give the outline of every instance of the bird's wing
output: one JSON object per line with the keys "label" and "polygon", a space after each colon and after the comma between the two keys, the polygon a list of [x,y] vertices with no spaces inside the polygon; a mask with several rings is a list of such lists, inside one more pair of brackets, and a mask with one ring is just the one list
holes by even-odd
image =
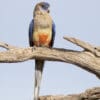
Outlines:
{"label": "bird's wing", "polygon": [[30,46],[34,46],[33,40],[33,36],[34,26],[34,20],[32,19],[31,23],[30,21],[29,30],[29,42]]}
{"label": "bird's wing", "polygon": [[56,28],[54,27],[56,27],[54,22],[52,22],[52,36],[51,45],[50,43],[51,47],[52,47],[54,43],[56,31]]}

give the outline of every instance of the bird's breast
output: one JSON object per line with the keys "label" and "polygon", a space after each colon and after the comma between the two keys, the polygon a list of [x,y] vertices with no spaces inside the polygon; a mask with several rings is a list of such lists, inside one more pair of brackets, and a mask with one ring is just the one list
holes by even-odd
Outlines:
{"label": "bird's breast", "polygon": [[44,29],[46,30],[39,30],[35,32],[34,31],[33,38],[34,44],[37,46],[42,46],[49,47],[49,45],[51,41],[52,33],[51,35],[51,30]]}
{"label": "bird's breast", "polygon": [[33,40],[35,45],[38,46],[42,46],[49,47],[50,41],[51,43],[52,33],[52,20],[49,14],[47,13],[41,14],[43,13],[38,13],[40,14],[36,14],[36,16],[34,18],[34,27]]}

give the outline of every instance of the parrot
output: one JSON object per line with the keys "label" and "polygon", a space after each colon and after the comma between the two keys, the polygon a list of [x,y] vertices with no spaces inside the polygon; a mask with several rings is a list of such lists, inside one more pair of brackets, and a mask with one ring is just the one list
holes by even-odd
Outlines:
{"label": "parrot", "polygon": [[[50,9],[49,11],[50,5],[48,2],[39,2],[41,3],[37,3],[34,9],[33,13],[33,17],[29,25],[29,43],[30,47],[35,47],[33,46],[39,47],[43,47],[52,48],[54,43],[56,31],[55,28],[55,24],[50,15]],[[38,100],[39,96],[40,87],[42,76],[43,71],[44,67],[45,60],[44,62],[44,60],[36,59],[35,60],[35,78],[34,93],[34,100]]]}

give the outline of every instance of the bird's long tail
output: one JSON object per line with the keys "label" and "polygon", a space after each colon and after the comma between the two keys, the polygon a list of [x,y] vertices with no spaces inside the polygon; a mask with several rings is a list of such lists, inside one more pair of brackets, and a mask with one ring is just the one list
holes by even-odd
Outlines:
{"label": "bird's long tail", "polygon": [[35,60],[35,82],[34,95],[34,100],[38,100],[40,87],[42,76],[43,69],[44,65],[44,60]]}

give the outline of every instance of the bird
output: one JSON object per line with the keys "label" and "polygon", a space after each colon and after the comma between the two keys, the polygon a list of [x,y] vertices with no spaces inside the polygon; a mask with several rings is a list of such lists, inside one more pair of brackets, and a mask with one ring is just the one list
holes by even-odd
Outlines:
{"label": "bird", "polygon": [[[55,24],[53,20],[50,15],[50,9],[49,11],[50,5],[48,2],[40,2],[38,3],[37,3],[33,11],[33,17],[29,25],[29,44],[32,48],[34,46],[39,47],[52,48],[54,43],[56,31],[55,26]],[[35,60],[35,79],[34,94],[34,100],[38,100],[39,96],[40,86],[43,72],[44,66],[45,61],[44,60],[36,59]]]}

